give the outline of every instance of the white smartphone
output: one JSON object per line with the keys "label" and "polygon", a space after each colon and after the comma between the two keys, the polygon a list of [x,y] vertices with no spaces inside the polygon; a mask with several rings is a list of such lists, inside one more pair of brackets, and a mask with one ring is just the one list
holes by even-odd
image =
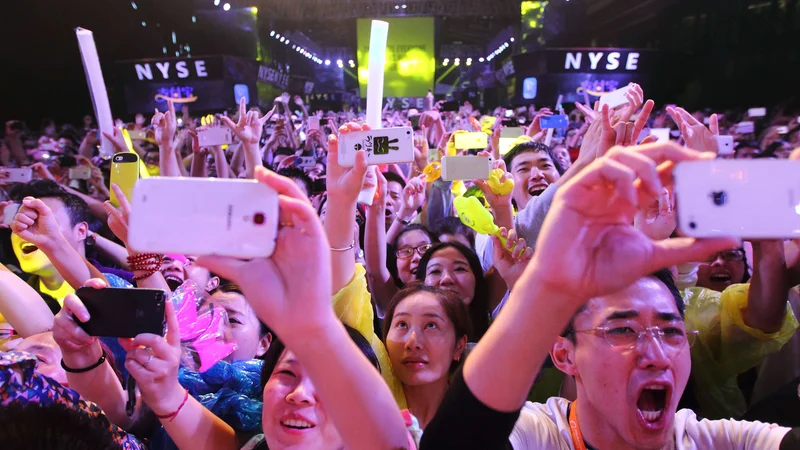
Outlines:
{"label": "white smartphone", "polygon": [[279,221],[278,196],[276,192],[265,185],[253,180],[161,177],[152,177],[139,180],[133,191],[132,209],[129,224],[129,245],[138,252],[179,253],[190,255],[220,255],[241,258],[269,257],[274,251]]}
{"label": "white smartphone", "polygon": [[714,136],[717,143],[718,151],[718,155],[726,156],[727,155],[731,155],[735,153],[734,146],[734,141],[733,136],[727,135],[723,135],[721,136]]}
{"label": "white smartphone", "polygon": [[668,142],[670,139],[670,128],[650,128],[650,134],[657,137],[657,142]]}
{"label": "white smartphone", "polygon": [[320,128],[320,119],[317,117],[309,117],[308,122],[308,129],[311,130],[319,130]]}
{"label": "white smartphone", "polygon": [[743,121],[735,125],[736,132],[739,134],[747,134],[755,132],[754,122],[750,121]]}
{"label": "white smartphone", "polygon": [[468,133],[461,133],[455,134],[454,140],[456,150],[485,149],[488,145],[488,135],[483,132],[470,132]]}
{"label": "white smartphone", "polygon": [[358,150],[365,150],[367,157],[367,164],[372,165],[377,165],[414,162],[413,130],[410,126],[344,133],[339,136],[339,144],[338,163],[344,167],[352,167],[355,163],[355,157]]}
{"label": "white smartphone", "polygon": [[13,221],[14,217],[17,213],[20,207],[20,203],[12,203],[4,208],[2,218],[2,224],[6,226],[10,226]]}
{"label": "white smartphone", "polygon": [[788,126],[780,126],[776,127],[776,133],[780,135],[783,135],[788,134],[789,130]]}
{"label": "white smartphone", "polygon": [[72,180],[86,180],[91,179],[91,168],[86,166],[77,166],[69,168],[69,178]]}
{"label": "white smartphone", "polygon": [[198,131],[198,140],[201,147],[228,145],[232,143],[232,132],[230,128],[224,127],[212,127],[201,130]]}
{"label": "white smartphone", "polygon": [[484,180],[488,179],[491,167],[489,156],[444,156],[441,161],[441,176],[443,180],[447,181],[480,179]]}
{"label": "white smartphone", "polygon": [[748,109],[748,116],[752,118],[755,117],[762,117],[766,116],[766,108],[762,107],[758,107],[760,108],[752,108]]}
{"label": "white smartphone", "polygon": [[733,236],[748,239],[800,239],[800,176],[800,161],[759,159],[761,160],[720,160],[687,162],[679,163],[674,170],[675,188],[677,203],[678,226],[684,235],[695,237]]}
{"label": "white smartphone", "polygon": [[525,130],[521,127],[508,127],[506,128],[502,128],[499,143],[499,153],[503,155],[507,154],[513,147],[517,139],[525,134]]}
{"label": "white smartphone", "polygon": [[9,175],[2,181],[9,183],[27,183],[31,181],[33,176],[33,172],[31,168],[0,168],[0,172],[1,171]]}
{"label": "white smartphone", "polygon": [[142,140],[146,139],[146,131],[144,130],[128,130],[129,136],[132,140]]}
{"label": "white smartphone", "polygon": [[295,167],[304,169],[307,168],[311,168],[315,167],[318,161],[316,157],[312,156],[297,156],[294,161]]}
{"label": "white smartphone", "polygon": [[610,109],[614,109],[622,106],[628,104],[628,100],[626,97],[628,91],[633,87],[629,85],[608,93],[600,96],[599,102],[601,109],[603,105],[608,105]]}

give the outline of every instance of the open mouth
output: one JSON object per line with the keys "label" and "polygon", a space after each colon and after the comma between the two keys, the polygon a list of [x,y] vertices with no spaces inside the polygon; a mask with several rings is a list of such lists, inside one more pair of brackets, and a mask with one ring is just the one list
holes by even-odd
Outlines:
{"label": "open mouth", "polygon": [[315,425],[307,421],[298,419],[287,419],[280,422],[282,426],[290,429],[297,430],[305,430],[310,429],[315,427]]}
{"label": "open mouth", "polygon": [[712,274],[708,277],[712,282],[721,283],[730,283],[731,281],[731,277],[729,274],[725,273],[715,273],[717,274]]}
{"label": "open mouth", "polygon": [[649,385],[642,390],[637,401],[637,407],[641,416],[647,424],[656,424],[663,418],[667,403],[668,393],[667,387],[662,385]]}
{"label": "open mouth", "polygon": [[27,255],[32,253],[39,249],[38,248],[38,247],[33,244],[29,243],[25,243],[21,245],[21,250],[24,255]]}
{"label": "open mouth", "polygon": [[547,186],[546,184],[537,184],[533,185],[529,185],[528,189],[528,193],[532,196],[538,196],[540,195],[546,190]]}

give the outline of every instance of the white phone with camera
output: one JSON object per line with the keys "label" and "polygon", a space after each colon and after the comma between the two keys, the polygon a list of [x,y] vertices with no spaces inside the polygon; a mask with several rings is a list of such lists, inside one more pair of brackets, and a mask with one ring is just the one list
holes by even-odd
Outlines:
{"label": "white phone with camera", "polygon": [[91,168],[87,166],[77,166],[69,168],[69,178],[72,180],[87,180],[91,179]]}
{"label": "white phone with camera", "polygon": [[139,180],[134,189],[129,224],[129,245],[138,252],[171,253],[180,253],[188,255],[220,255],[241,258],[269,257],[275,248],[279,219],[278,194],[267,186],[254,180],[160,177],[151,177]]}
{"label": "white phone with camera", "polygon": [[33,172],[31,168],[0,168],[0,172],[1,171],[7,174],[6,179],[0,178],[1,181],[9,183],[27,183],[31,181],[33,176]]}
{"label": "white phone with camera", "polygon": [[231,144],[233,138],[231,129],[223,126],[211,127],[204,129],[198,130],[198,142],[201,147],[205,147],[227,145]]}
{"label": "white phone with camera", "polygon": [[720,136],[713,136],[717,143],[718,155],[723,156],[732,155],[735,153],[733,136],[727,135]]}
{"label": "white phone with camera", "polygon": [[358,150],[365,150],[367,157],[367,164],[372,165],[377,165],[414,162],[413,129],[410,127],[397,127],[373,130],[344,133],[339,135],[338,162],[343,167],[352,167],[355,163],[355,157]]}
{"label": "white phone with camera", "polygon": [[764,107],[760,107],[756,108],[752,108],[748,109],[748,117],[752,118],[757,117],[762,117],[766,116],[766,108]]}
{"label": "white phone with camera", "polygon": [[677,204],[678,227],[684,235],[703,238],[709,237],[730,236],[751,239],[800,239],[800,165],[800,161],[764,160],[719,160],[684,162],[678,164],[674,169],[675,189]]}
{"label": "white phone with camera", "polygon": [[491,168],[491,163],[488,156],[444,156],[441,161],[441,176],[444,181],[467,180],[479,179],[484,180],[488,179]]}
{"label": "white phone with camera", "polygon": [[21,205],[18,203],[13,203],[8,205],[3,209],[2,220],[2,225],[10,226]]}
{"label": "white phone with camera", "polygon": [[608,105],[610,109],[614,109],[625,105],[629,103],[629,102],[626,96],[632,87],[633,86],[629,85],[610,92],[602,95],[599,99],[599,104],[602,109],[602,105]]}

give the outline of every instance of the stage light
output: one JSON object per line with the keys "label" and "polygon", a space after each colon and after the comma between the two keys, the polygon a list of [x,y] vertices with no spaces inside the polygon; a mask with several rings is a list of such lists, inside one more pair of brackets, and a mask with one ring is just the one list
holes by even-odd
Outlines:
{"label": "stage light", "polygon": [[472,63],[472,58],[467,58],[466,63],[467,66],[470,66]]}
{"label": "stage light", "polygon": [[144,21],[141,22],[142,27],[146,27],[146,22]]}
{"label": "stage light", "polygon": [[176,34],[173,30],[172,33],[172,40],[173,44],[176,44],[177,42]]}
{"label": "stage light", "polygon": [[337,65],[340,65],[340,67],[343,63],[344,62],[340,59],[338,60],[337,61]]}
{"label": "stage light", "polygon": [[399,5],[395,5],[395,9],[398,10],[400,9],[400,6]]}
{"label": "stage light", "polygon": [[354,66],[355,64],[353,60],[351,60],[353,59],[349,60],[349,65]]}
{"label": "stage light", "polygon": [[131,1],[131,5],[134,10],[137,10],[138,8],[137,4],[133,1]]}
{"label": "stage light", "polygon": [[454,66],[459,66],[460,64],[460,60],[459,58],[455,58],[454,62]]}
{"label": "stage light", "polygon": [[326,66],[329,66],[331,62],[329,62],[331,61],[326,59],[325,62],[324,60]]}
{"label": "stage light", "polygon": [[442,66],[447,66],[449,63],[449,59],[447,58],[445,58],[442,63],[444,65]]}
{"label": "stage light", "polygon": [[214,6],[219,6],[220,2],[220,0],[214,0]]}
{"label": "stage light", "polygon": [[195,23],[197,22],[196,16],[192,16],[192,22]]}
{"label": "stage light", "polygon": [[285,41],[285,38],[282,37],[278,40],[282,43]]}
{"label": "stage light", "polygon": [[229,3],[225,3],[223,6],[223,10],[227,11],[230,10],[231,7]]}
{"label": "stage light", "polygon": [[270,37],[274,37],[275,36],[275,32],[273,29],[270,33]]}
{"label": "stage light", "polygon": [[290,43],[289,39],[286,39],[285,43],[284,41],[285,45],[288,45]]}
{"label": "stage light", "polygon": [[274,37],[277,39],[278,39],[282,36],[280,34],[276,34]]}
{"label": "stage light", "polygon": [[165,54],[167,53],[167,49],[166,47],[162,47],[162,51],[164,55]]}
{"label": "stage light", "polygon": [[258,8],[256,6],[252,6],[254,7],[251,7],[251,12],[254,16],[255,15],[258,13]]}
{"label": "stage light", "polygon": [[402,9],[406,9],[407,7],[406,3],[405,5],[404,3],[402,6]]}
{"label": "stage light", "polygon": [[514,36],[513,38],[512,36],[510,39],[510,42],[514,42],[515,40]]}
{"label": "stage light", "polygon": [[480,59],[479,57],[479,62],[483,63],[485,60],[485,58],[481,57]]}

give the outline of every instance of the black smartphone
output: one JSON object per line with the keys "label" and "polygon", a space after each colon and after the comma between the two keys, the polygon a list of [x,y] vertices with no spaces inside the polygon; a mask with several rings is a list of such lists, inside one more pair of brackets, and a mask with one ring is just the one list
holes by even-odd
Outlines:
{"label": "black smartphone", "polygon": [[77,289],[76,294],[84,304],[90,315],[90,320],[84,323],[76,321],[86,333],[92,336],[131,338],[143,333],[163,335],[165,324],[165,304],[167,297],[165,291],[154,289],[138,289],[112,288],[96,289],[85,287]]}
{"label": "black smartphone", "polygon": [[415,115],[408,118],[411,124],[414,131],[416,131],[420,129],[419,124],[420,119],[420,115]]}
{"label": "black smartphone", "polygon": [[312,192],[315,194],[322,193],[326,192],[327,189],[326,184],[326,177],[322,177],[318,178],[313,181]]}
{"label": "black smartphone", "polygon": [[459,102],[455,100],[451,101],[447,101],[441,104],[441,111],[448,112],[452,111],[455,112],[459,111]]}

